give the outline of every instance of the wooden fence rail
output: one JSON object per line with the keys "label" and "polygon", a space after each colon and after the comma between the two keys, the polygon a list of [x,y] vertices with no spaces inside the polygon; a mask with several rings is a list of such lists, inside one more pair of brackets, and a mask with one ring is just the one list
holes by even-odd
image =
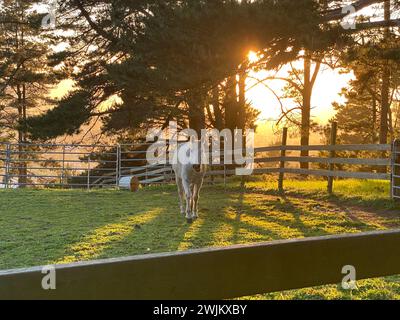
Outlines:
{"label": "wooden fence rail", "polygon": [[[255,155],[263,155],[260,157],[256,157],[254,161],[258,165],[274,163],[279,163],[281,167],[275,169],[267,168],[258,168],[253,172],[256,174],[279,172],[278,188],[280,192],[284,192],[284,174],[297,174],[305,176],[318,176],[327,178],[327,192],[333,193],[334,178],[349,178],[360,179],[383,180],[392,180],[392,195],[394,197],[400,193],[398,191],[394,192],[393,191],[400,187],[400,179],[396,179],[396,177],[388,173],[390,167],[393,171],[396,166],[400,166],[400,157],[395,157],[388,155],[392,150],[392,145],[388,144],[370,144],[348,145],[336,145],[337,131],[337,124],[333,122],[331,130],[331,140],[329,145],[293,146],[287,145],[287,128],[283,128],[282,141],[282,146],[255,148]],[[353,165],[379,167],[386,167],[386,169],[374,172],[334,170],[336,165]],[[351,158],[337,157],[337,153],[341,151],[351,152],[358,151],[379,152],[378,157],[362,158]],[[287,163],[316,163],[328,166],[328,170],[324,169],[287,168]],[[313,156],[287,156],[287,151],[306,151],[329,152],[329,157]],[[270,152],[277,152],[282,152],[280,157],[267,157],[263,154]]]}
{"label": "wooden fence rail", "polygon": [[[336,157],[330,158],[306,156],[308,157],[286,156],[281,156],[277,157],[273,156],[254,157],[254,163],[258,165],[274,163],[280,164],[280,167],[270,168],[255,168],[252,174],[283,173],[332,177],[364,179],[369,179],[390,180],[390,174],[386,174],[370,172],[337,171],[333,170],[315,170],[288,168],[284,165],[291,162],[302,163],[317,163],[329,165],[335,164],[350,165],[381,166],[391,166],[392,162],[390,157],[386,158],[344,158]],[[263,154],[272,151],[280,151],[282,155],[286,155],[286,151],[290,150],[293,151],[309,150],[318,151],[360,151],[364,150],[371,151],[391,151],[391,145],[337,145],[335,146],[309,146],[305,147],[297,146],[284,146],[261,148],[255,148],[255,154]],[[170,166],[162,168],[151,166],[145,166],[127,170],[124,170],[122,176],[129,175],[140,177],[155,175],[162,177],[160,174],[166,172],[172,173]],[[208,176],[229,175],[233,175],[237,172],[231,169],[229,170],[219,170],[213,169],[207,173]],[[174,176],[168,175],[168,181]],[[156,179],[162,182],[163,179]],[[147,172],[143,173],[146,169]]]}
{"label": "wooden fence rail", "polygon": [[263,158],[256,158],[254,163],[264,163],[287,162],[299,162],[310,163],[333,164],[339,164],[358,165],[381,166],[390,166],[391,164],[390,159],[385,159],[375,158],[371,159],[361,158],[333,158],[311,157],[268,157]]}
{"label": "wooden fence rail", "polygon": [[47,291],[42,289],[41,284],[44,275],[41,267],[4,271],[0,272],[0,299],[222,299],[329,284],[341,283],[344,276],[342,270],[344,266],[354,266],[357,280],[376,277],[400,274],[400,231],[386,231],[366,233],[279,241],[268,243],[220,248],[195,250],[184,252],[138,256],[56,266],[56,289]]}
{"label": "wooden fence rail", "polygon": [[[278,189],[282,192],[284,191],[284,179],[286,174],[293,174],[307,176],[315,176],[328,178],[327,189],[330,194],[333,190],[334,182],[334,178],[346,178],[380,180],[392,180],[393,188],[392,196],[396,197],[400,195],[400,174],[393,176],[389,173],[389,168],[398,168],[395,166],[400,166],[400,156],[390,156],[389,153],[393,148],[390,144],[382,145],[378,144],[374,145],[336,145],[334,139],[331,145],[295,146],[290,146],[286,145],[287,139],[287,129],[285,128],[283,132],[282,146],[256,148],[254,161],[255,167],[253,174],[254,175],[279,173]],[[135,168],[120,174],[121,177],[128,175],[133,177],[140,178],[142,184],[163,183],[168,182],[173,180],[172,168],[168,165],[161,168],[158,166],[147,166]],[[371,172],[359,171],[347,171],[334,169],[338,165],[359,166],[382,167],[386,167],[386,173],[370,171]],[[369,158],[351,158],[337,157],[337,152],[342,151],[360,151],[377,152],[376,158],[372,156]],[[219,176],[223,176],[225,181],[227,176],[231,176],[236,174],[235,170],[231,168],[218,169],[218,165],[213,167],[206,175],[210,177]],[[304,151],[329,152],[329,157],[315,156],[288,156],[287,151]],[[302,169],[288,166],[289,163],[314,163],[326,165],[327,169]],[[270,152],[280,152],[281,156],[265,156]],[[381,158],[382,152],[387,153],[387,158]],[[337,138],[333,130],[332,139]],[[271,164],[276,164],[276,167],[266,166]]]}
{"label": "wooden fence rail", "polygon": [[350,145],[321,145],[299,146],[281,146],[261,147],[255,149],[256,154],[259,153],[284,150],[289,151],[300,151],[304,150],[311,151],[333,151],[331,150],[338,151],[391,151],[391,144],[361,144],[353,145],[349,144]]}
{"label": "wooden fence rail", "polygon": [[[323,177],[332,177],[354,179],[382,180],[390,180],[391,175],[383,173],[357,172],[339,171],[319,170],[301,169],[283,168],[285,169],[273,168],[260,168],[254,170],[253,173],[255,175],[279,173],[283,172],[285,174],[308,175]],[[222,175],[224,171],[213,171],[208,173],[208,175]],[[234,175],[236,170],[227,170],[226,173],[228,175]]]}

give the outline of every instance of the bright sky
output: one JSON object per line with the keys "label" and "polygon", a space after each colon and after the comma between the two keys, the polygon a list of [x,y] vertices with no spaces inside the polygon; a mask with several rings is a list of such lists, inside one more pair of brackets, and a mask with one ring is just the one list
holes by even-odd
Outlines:
{"label": "bright sky", "polygon": [[[334,102],[343,102],[343,98],[339,94],[343,88],[347,86],[348,81],[352,78],[352,74],[339,74],[338,70],[333,70],[327,67],[322,67],[314,87],[312,99],[312,120],[321,124],[326,124],[335,114],[332,104]],[[257,123],[256,146],[264,146],[275,142],[276,136],[273,134],[276,129],[275,125],[281,114],[280,104],[274,94],[263,85],[259,84],[254,87],[247,92],[247,99],[256,108],[261,111],[260,117]],[[280,96],[284,81],[268,81],[268,86]],[[262,71],[250,75],[260,80],[268,76],[268,72]],[[295,105],[291,100],[282,100],[285,105],[285,109],[289,109]],[[319,135],[312,134],[311,139],[312,143],[320,144]],[[248,80],[247,86],[252,87],[255,82],[254,80]],[[298,139],[294,139],[291,143],[298,143]]]}
{"label": "bright sky", "polygon": [[[339,74],[339,70],[333,70],[327,66],[322,66],[320,71],[313,91],[312,102],[312,115],[315,121],[322,123],[326,123],[334,114],[332,106],[332,102],[340,102],[344,99],[338,95],[342,88],[347,86],[348,81],[353,78],[351,74]],[[259,84],[253,87],[256,81],[250,78],[247,83],[247,87],[251,88],[247,93],[247,98],[252,105],[261,111],[260,119],[261,121],[278,119],[281,113],[280,105],[274,94],[267,88],[263,85]],[[282,93],[282,89],[285,84],[285,81],[274,80],[270,80],[266,83],[279,97]],[[250,73],[250,76],[261,80],[271,75],[271,73],[264,71]],[[288,100],[284,100],[285,110],[295,106],[294,103]],[[278,75],[283,76],[290,67],[286,67]]]}
{"label": "bright sky", "polygon": [[[344,102],[342,97],[339,94],[342,88],[346,87],[348,83],[354,76],[351,74],[339,74],[339,70],[333,70],[327,66],[322,66],[315,84],[312,97],[312,116],[313,120],[321,124],[325,124],[334,116],[335,112],[332,106],[332,102]],[[256,138],[256,145],[264,145],[267,143],[273,143],[275,138],[272,134],[274,129],[275,120],[280,117],[280,105],[273,93],[262,85],[258,85],[247,92],[247,99],[251,101],[252,105],[261,111]],[[378,4],[364,9],[355,15],[351,15],[345,21],[351,24],[354,22],[354,17],[361,15],[371,16],[371,20],[382,20],[382,5]],[[274,81],[269,81],[267,85],[279,95],[281,94],[281,89],[284,85],[284,82]],[[257,72],[249,75],[261,80],[272,74],[266,72]],[[285,110],[295,106],[292,102],[285,100]],[[311,140],[318,144],[319,136],[311,135]],[[257,58],[255,53],[249,53],[249,59],[253,60]],[[248,80],[247,86],[251,88],[255,81]],[[351,0],[345,0],[342,5],[344,6],[352,2]],[[283,69],[283,73],[287,72],[289,67]],[[395,12],[393,15],[397,17],[399,14]],[[295,62],[294,66],[301,69]]]}

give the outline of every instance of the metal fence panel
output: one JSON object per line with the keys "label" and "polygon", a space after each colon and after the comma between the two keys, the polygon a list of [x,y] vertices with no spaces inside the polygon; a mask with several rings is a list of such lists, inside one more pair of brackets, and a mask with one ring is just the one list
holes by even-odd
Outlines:
{"label": "metal fence panel", "polygon": [[[30,186],[35,187],[70,188],[75,188],[110,187],[110,183],[93,185],[93,182],[107,173],[112,173],[116,178],[117,166],[117,152],[114,146],[98,145],[36,144],[15,144],[11,143],[7,144],[4,143],[0,145],[0,174],[3,188],[13,188]],[[115,178],[112,187],[116,185]]]}

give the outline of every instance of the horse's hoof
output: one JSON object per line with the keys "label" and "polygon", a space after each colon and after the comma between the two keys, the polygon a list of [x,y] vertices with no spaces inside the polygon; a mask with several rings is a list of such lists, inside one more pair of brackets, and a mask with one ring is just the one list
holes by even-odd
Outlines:
{"label": "horse's hoof", "polygon": [[186,218],[186,220],[188,224],[192,224],[193,223],[193,219],[191,218]]}

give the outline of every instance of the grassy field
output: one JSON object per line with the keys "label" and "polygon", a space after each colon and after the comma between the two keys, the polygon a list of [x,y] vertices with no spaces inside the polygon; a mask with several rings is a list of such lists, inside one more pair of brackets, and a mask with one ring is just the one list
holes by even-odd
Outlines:
{"label": "grassy field", "polygon": [[[200,219],[189,226],[179,214],[175,186],[145,188],[134,194],[122,191],[109,191],[5,190],[0,190],[0,269],[4,269],[123,256],[256,242],[344,233],[353,233],[374,230],[396,228],[400,227],[400,211],[389,198],[389,183],[374,181],[335,181],[335,196],[326,195],[326,181],[285,181],[287,192],[284,198],[276,192],[276,181],[248,181],[244,190],[236,183],[229,184],[226,190],[221,186],[205,186],[200,201]],[[250,299],[400,299],[400,277],[396,277],[359,281],[359,290],[344,291],[335,286],[328,286],[257,296]]]}

